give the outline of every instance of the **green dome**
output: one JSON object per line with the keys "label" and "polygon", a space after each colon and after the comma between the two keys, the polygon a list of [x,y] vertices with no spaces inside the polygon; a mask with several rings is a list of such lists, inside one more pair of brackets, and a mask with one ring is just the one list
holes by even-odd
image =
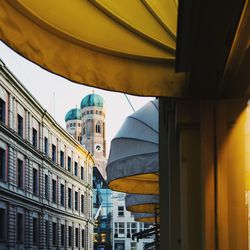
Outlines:
{"label": "green dome", "polygon": [[82,99],[80,106],[82,110],[83,108],[87,107],[95,106],[98,107],[103,107],[104,103],[104,100],[100,95],[96,94],[90,94],[86,96]]}
{"label": "green dome", "polygon": [[65,117],[65,122],[69,121],[70,120],[80,120],[81,118],[81,110],[77,108],[73,108],[75,109],[70,109],[72,110],[68,111]]}

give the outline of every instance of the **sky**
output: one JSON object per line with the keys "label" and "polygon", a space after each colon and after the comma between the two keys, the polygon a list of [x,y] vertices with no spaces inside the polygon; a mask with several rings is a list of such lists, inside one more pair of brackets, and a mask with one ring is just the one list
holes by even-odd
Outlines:
{"label": "sky", "polygon": [[[124,94],[103,90],[74,83],[51,73],[43,69],[22,57],[10,49],[0,41],[0,59],[4,62],[7,67],[15,76],[29,91],[38,101],[54,118],[59,124],[59,125],[65,129],[65,124],[64,119],[66,112],[75,107],[80,107],[80,103],[84,96],[93,92],[102,96],[105,100],[106,116],[107,148],[109,151],[110,142],[118,131],[127,116],[134,112],[133,111]],[[137,110],[149,101],[155,99],[152,97],[142,97],[127,95],[135,110]]]}

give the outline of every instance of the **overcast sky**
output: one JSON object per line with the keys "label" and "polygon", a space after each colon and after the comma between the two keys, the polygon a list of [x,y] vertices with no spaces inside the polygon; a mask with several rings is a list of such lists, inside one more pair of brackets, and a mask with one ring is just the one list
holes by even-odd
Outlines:
{"label": "overcast sky", "polygon": [[[117,132],[125,119],[129,114],[133,113],[133,111],[125,97],[124,94],[102,90],[73,83],[61,77],[52,74],[18,55],[1,42],[0,43],[0,58],[17,78],[31,93],[39,102],[55,119],[64,129],[65,125],[64,119],[66,112],[75,107],[80,107],[80,103],[83,97],[93,92],[93,91],[103,97],[105,101],[106,111],[106,117],[107,145],[109,149],[110,142]],[[150,100],[155,99],[148,97],[127,96],[136,110],[141,107]]]}

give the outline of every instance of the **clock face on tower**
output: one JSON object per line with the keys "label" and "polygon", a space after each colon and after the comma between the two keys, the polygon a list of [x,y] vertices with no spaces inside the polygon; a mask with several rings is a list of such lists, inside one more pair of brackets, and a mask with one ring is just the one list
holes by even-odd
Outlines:
{"label": "clock face on tower", "polygon": [[95,143],[94,148],[96,152],[101,152],[102,150],[102,145],[100,144],[96,144]]}

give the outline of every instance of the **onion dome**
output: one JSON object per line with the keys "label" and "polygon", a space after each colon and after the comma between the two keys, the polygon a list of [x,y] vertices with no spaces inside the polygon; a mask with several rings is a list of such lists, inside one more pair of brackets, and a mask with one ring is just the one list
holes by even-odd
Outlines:
{"label": "onion dome", "polygon": [[75,109],[71,109],[70,112],[69,110],[65,116],[65,122],[69,121],[70,120],[80,120],[81,118],[81,110],[78,108],[73,108]]}
{"label": "onion dome", "polygon": [[97,107],[103,107],[104,105],[104,100],[100,95],[96,94],[93,93],[88,95],[83,98],[80,105],[81,109],[85,108],[86,107],[96,106]]}

